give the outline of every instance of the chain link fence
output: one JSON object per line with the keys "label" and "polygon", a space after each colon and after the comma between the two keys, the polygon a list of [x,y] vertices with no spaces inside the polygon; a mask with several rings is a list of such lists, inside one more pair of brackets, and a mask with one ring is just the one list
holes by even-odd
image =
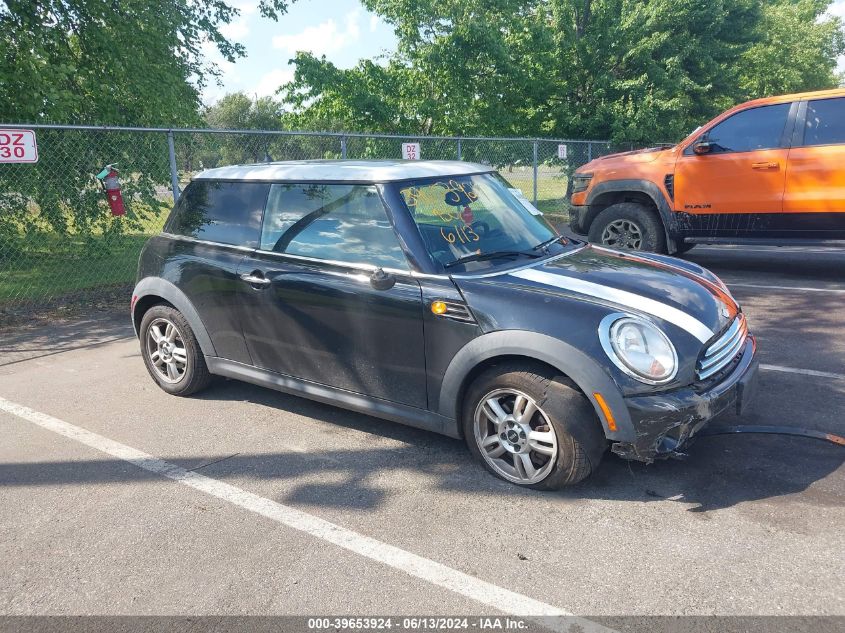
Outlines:
{"label": "chain link fence", "polygon": [[[562,224],[568,220],[567,183],[570,174],[579,166],[600,155],[632,148],[601,141],[495,138],[411,137],[349,133],[327,133],[185,129],[180,130],[75,126],[6,125],[2,128],[33,129],[37,135],[38,162],[34,164],[0,164],[0,320],[11,314],[21,314],[68,303],[89,304],[111,295],[125,297],[135,277],[138,254],[148,237],[160,231],[173,204],[175,194],[200,170],[225,165],[285,160],[402,158],[402,143],[419,143],[421,159],[460,159],[494,166],[554,221]],[[108,163],[119,168],[126,215],[112,216],[103,191],[95,176]]]}

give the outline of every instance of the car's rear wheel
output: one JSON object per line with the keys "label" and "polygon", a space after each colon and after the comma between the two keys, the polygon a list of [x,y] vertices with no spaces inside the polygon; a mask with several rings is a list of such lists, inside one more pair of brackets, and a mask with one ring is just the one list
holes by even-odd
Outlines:
{"label": "car's rear wheel", "polygon": [[665,237],[663,227],[659,219],[652,210],[641,204],[633,202],[622,202],[610,206],[599,213],[590,225],[588,237],[589,241],[613,248],[648,251],[664,253],[666,249]]}
{"label": "car's rear wheel", "polygon": [[198,392],[209,384],[211,377],[199,345],[187,321],[179,311],[169,306],[157,305],[150,308],[143,316],[140,328],[141,351],[147,370],[160,387],[167,392],[176,395],[185,396]]}
{"label": "car's rear wheel", "polygon": [[607,445],[602,429],[588,400],[566,379],[524,364],[506,364],[492,367],[477,378],[467,391],[464,410],[464,432],[468,446],[490,472],[503,479],[521,486],[538,489],[556,489],[582,480],[590,475],[598,465]]}

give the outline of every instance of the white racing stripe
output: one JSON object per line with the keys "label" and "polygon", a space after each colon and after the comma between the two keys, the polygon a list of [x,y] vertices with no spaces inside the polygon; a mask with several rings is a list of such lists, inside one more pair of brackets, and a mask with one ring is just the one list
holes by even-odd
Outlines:
{"label": "white racing stripe", "polygon": [[714,332],[703,323],[691,315],[683,311],[656,300],[623,290],[617,289],[576,278],[530,269],[511,272],[512,276],[602,299],[652,315],[674,324],[690,333],[703,343],[714,337]]}
{"label": "white racing stripe", "polygon": [[442,564],[353,531],[320,518],[201,474],[184,469],[136,449],[56,418],[0,397],[0,410],[153,473],[157,474],[241,508],[258,514],[278,523],[303,532],[369,559],[373,560],[512,616],[532,618],[552,630],[563,631],[579,630],[589,633],[617,633],[612,629],[574,615],[559,608],[497,586]]}
{"label": "white racing stripe", "polygon": [[747,283],[742,283],[726,282],[729,287],[781,290],[786,291],[812,292],[833,293],[841,293],[845,294],[845,289],[841,288],[824,288],[802,287],[790,286],[770,285]]}
{"label": "white racing stripe", "polygon": [[766,364],[761,364],[759,369],[785,373],[791,373],[824,378],[841,379],[845,379],[845,374],[841,374],[808,369],[794,368],[782,366]]}

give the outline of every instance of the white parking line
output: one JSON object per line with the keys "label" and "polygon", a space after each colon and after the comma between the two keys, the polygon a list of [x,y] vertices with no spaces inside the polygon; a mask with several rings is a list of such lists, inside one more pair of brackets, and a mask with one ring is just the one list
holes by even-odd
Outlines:
{"label": "white parking line", "polygon": [[792,373],[817,377],[837,379],[845,379],[845,374],[834,373],[815,370],[788,367],[775,365],[761,364],[760,368],[764,370],[787,373]]}
{"label": "white parking line", "polygon": [[739,287],[742,288],[767,289],[793,291],[808,292],[841,293],[845,294],[845,288],[823,288],[801,287],[791,286],[769,285],[760,284],[736,283],[725,281],[729,288]]}
{"label": "white parking line", "polygon": [[497,586],[432,560],[417,555],[335,524],[315,516],[162,460],[136,449],[64,421],[0,397],[0,410],[45,429],[74,440],[99,451],[217,498],[370,559],[386,565],[512,616],[534,618],[548,628],[560,631],[580,630],[597,633],[617,633],[611,629],[553,606]]}

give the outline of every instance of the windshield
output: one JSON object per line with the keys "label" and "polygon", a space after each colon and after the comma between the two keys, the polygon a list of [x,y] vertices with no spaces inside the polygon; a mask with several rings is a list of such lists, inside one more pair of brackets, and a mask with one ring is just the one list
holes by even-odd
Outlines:
{"label": "windshield", "polygon": [[517,260],[528,262],[546,252],[558,252],[566,241],[518,189],[514,189],[501,177],[496,174],[469,175],[424,179],[399,184],[399,193],[411,214],[434,261],[450,272],[469,272],[510,264]]}

